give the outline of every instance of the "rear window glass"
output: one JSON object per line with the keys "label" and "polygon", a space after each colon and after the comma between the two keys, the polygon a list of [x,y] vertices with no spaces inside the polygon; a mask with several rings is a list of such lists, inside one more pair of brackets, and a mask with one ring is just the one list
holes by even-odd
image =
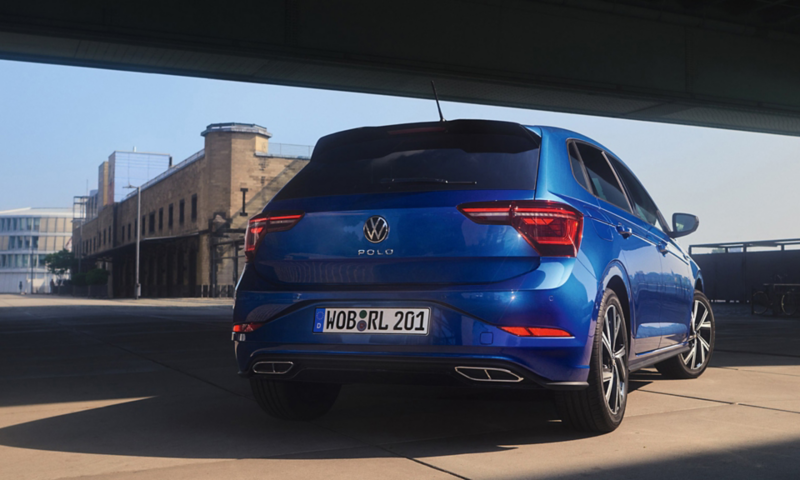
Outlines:
{"label": "rear window glass", "polygon": [[463,133],[423,133],[388,135],[359,142],[339,144],[314,153],[309,164],[290,181],[276,196],[275,200],[308,197],[414,191],[469,190],[533,190],[535,186],[539,150],[537,141],[518,135]]}

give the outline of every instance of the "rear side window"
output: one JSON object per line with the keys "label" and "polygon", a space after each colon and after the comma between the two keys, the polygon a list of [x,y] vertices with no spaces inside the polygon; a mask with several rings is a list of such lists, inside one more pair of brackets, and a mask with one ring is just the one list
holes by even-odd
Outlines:
{"label": "rear side window", "polygon": [[580,160],[575,143],[570,143],[568,147],[570,161],[574,177],[575,177],[579,184],[589,191],[592,191],[591,187],[589,186],[585,171]]}
{"label": "rear side window", "polygon": [[611,167],[601,151],[586,144],[578,143],[577,147],[586,170],[595,195],[600,198],[626,211],[631,211],[624,193]]}
{"label": "rear side window", "polygon": [[276,200],[309,197],[415,191],[469,190],[533,190],[535,186],[540,144],[534,139],[519,135],[438,132],[400,133],[335,145],[320,151],[315,151],[309,164],[290,181],[276,196]]}
{"label": "rear side window", "polygon": [[651,225],[655,225],[658,221],[657,207],[647,192],[631,171],[626,168],[619,160],[612,156],[607,154],[608,157],[621,180],[627,189],[632,205],[635,214]]}

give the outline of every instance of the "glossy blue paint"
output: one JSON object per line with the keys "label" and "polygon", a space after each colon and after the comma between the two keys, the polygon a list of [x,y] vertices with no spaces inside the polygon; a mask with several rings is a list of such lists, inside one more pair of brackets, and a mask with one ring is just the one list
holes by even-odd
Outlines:
{"label": "glossy blue paint", "polygon": [[[693,289],[700,276],[699,268],[663,230],[626,210],[599,199],[577,182],[566,150],[569,141],[581,141],[613,154],[600,144],[575,132],[549,127],[527,127],[541,138],[536,182],[530,190],[468,190],[392,193],[303,198],[270,202],[263,211],[301,210],[306,216],[291,230],[266,235],[253,263],[247,265],[237,286],[233,323],[265,323],[256,331],[234,338],[239,369],[246,374],[255,358],[272,355],[297,355],[431,358],[471,361],[503,361],[528,371],[541,382],[585,382],[599,303],[606,288],[613,287],[627,300],[632,368],[664,348],[687,341]],[[576,258],[541,257],[511,226],[476,224],[455,208],[465,202],[532,199],[557,201],[572,206],[584,215],[582,241]],[[429,335],[320,334],[312,331],[315,308],[330,307],[430,307],[432,314]],[[572,334],[571,338],[522,338],[499,329],[503,326],[534,326],[560,328]],[[382,215],[391,227],[387,239],[379,244],[369,244],[362,231],[367,217]]]}

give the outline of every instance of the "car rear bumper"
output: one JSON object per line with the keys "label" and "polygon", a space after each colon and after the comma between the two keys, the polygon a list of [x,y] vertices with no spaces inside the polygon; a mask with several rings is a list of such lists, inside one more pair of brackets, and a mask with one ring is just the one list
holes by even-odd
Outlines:
{"label": "car rear bumper", "polygon": [[254,356],[247,370],[238,373],[245,378],[259,378],[273,380],[330,383],[381,383],[427,385],[463,385],[514,388],[564,390],[582,389],[588,385],[585,381],[555,382],[542,377],[512,361],[495,358],[480,359],[476,357],[458,358],[415,356],[332,354],[323,355],[306,353],[283,354],[274,353]]}
{"label": "car rear bumper", "polygon": [[[424,289],[368,289],[285,291],[238,291],[234,309],[234,324],[255,323],[263,325],[251,333],[233,334],[239,370],[244,375],[252,375],[252,365],[264,359],[284,359],[298,363],[291,374],[281,378],[297,380],[339,378],[354,382],[371,381],[384,375],[388,378],[407,377],[421,383],[427,369],[461,381],[464,376],[454,371],[456,366],[477,366],[501,364],[524,379],[521,383],[556,388],[555,384],[584,385],[588,377],[597,286],[596,279],[580,263],[568,264],[543,262],[539,270],[518,278],[493,284],[432,287]],[[344,333],[318,333],[313,332],[315,309],[334,308],[430,308],[430,329],[426,335],[399,335]],[[551,327],[565,330],[573,336],[565,338],[520,337],[502,330],[503,326]]]}

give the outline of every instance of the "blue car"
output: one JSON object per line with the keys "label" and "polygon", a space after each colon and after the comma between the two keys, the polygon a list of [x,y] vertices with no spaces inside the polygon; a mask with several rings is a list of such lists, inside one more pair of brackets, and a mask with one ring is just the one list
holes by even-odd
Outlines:
{"label": "blue car", "polygon": [[343,384],[374,382],[551,389],[563,423],[580,430],[609,433],[619,425],[625,412],[630,372],[654,365],[666,378],[696,378],[706,369],[714,349],[715,322],[698,266],[673,239],[694,232],[700,220],[690,214],[674,214],[670,226],[635,175],[609,150],[589,138],[567,130],[494,121],[460,120],[353,129],[320,138],[310,161],[249,224],[245,239],[246,265],[236,290],[232,336],[241,376],[249,378],[258,403],[268,414],[284,419],[312,419],[330,410]]}

